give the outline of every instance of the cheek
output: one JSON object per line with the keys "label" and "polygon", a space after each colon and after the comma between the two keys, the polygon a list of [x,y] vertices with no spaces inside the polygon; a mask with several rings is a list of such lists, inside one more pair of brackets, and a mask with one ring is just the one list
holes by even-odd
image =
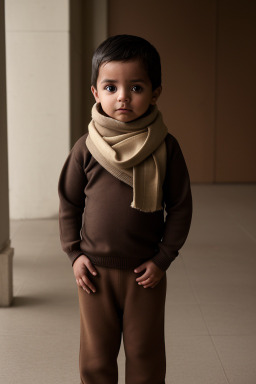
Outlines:
{"label": "cheek", "polygon": [[109,105],[113,104],[113,99],[110,97],[103,97],[105,98],[101,98],[101,103],[107,106],[111,106]]}
{"label": "cheek", "polygon": [[141,98],[137,100],[137,106],[141,108],[144,108],[149,106],[152,102],[152,98],[148,96],[148,97]]}

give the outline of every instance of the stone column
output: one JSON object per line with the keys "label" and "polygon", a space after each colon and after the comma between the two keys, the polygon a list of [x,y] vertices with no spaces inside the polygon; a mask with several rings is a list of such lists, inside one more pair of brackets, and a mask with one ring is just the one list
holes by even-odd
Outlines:
{"label": "stone column", "polygon": [[8,184],[8,166],[7,143],[7,119],[6,96],[6,75],[5,52],[5,29],[4,6],[4,2],[0,0],[0,306],[8,306],[11,304],[13,296],[12,277],[12,268],[13,250],[10,246],[9,217],[9,207]]}

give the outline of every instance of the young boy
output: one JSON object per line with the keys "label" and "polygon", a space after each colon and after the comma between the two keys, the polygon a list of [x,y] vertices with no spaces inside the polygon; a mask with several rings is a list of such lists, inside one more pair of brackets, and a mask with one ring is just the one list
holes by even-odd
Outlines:
{"label": "young boy", "polygon": [[126,358],[126,384],[164,384],[166,367],[164,336],[164,313],[166,289],[166,270],[177,255],[187,236],[190,226],[192,207],[189,176],[181,150],[175,138],[168,133],[156,104],[161,91],[161,66],[158,52],[149,42],[136,36],[120,35],[109,38],[100,45],[93,56],[91,89],[96,102],[92,109],[92,120],[89,125],[89,133],[81,137],[73,147],[64,165],[59,182],[60,209],[59,218],[62,247],[71,260],[78,288],[81,319],[80,364],[81,384],[116,384],[118,380],[117,358],[122,334]]}

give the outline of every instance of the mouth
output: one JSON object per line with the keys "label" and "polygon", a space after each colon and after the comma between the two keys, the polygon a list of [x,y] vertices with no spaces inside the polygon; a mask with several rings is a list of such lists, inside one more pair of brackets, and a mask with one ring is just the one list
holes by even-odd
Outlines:
{"label": "mouth", "polygon": [[117,110],[121,112],[125,112],[123,113],[128,112],[132,112],[132,110],[128,108],[118,108]]}

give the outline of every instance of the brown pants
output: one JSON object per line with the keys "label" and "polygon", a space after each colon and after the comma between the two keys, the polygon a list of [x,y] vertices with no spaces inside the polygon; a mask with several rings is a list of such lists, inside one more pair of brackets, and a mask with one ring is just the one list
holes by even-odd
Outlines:
{"label": "brown pants", "polygon": [[142,274],[136,274],[131,270],[110,269],[97,266],[98,273],[97,277],[90,276],[98,291],[89,295],[79,287],[79,299],[81,320],[80,347],[80,366],[81,384],[118,384],[118,376],[117,357],[119,352],[122,333],[126,359],[126,384],[164,384],[166,369],[164,331],[164,316],[166,289],[166,274],[155,288],[143,288],[134,280]]}

